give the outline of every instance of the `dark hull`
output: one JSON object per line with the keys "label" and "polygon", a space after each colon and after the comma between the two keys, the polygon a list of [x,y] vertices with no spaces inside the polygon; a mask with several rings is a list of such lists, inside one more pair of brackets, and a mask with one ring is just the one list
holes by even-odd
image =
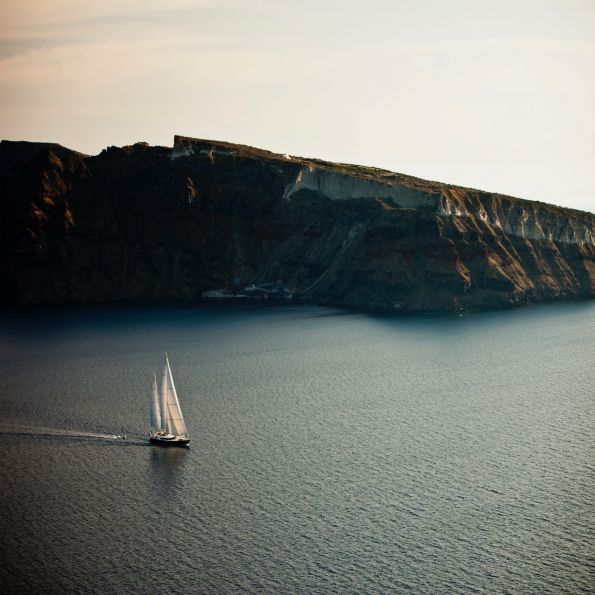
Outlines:
{"label": "dark hull", "polygon": [[149,439],[150,443],[155,445],[167,447],[187,447],[191,439],[180,438],[172,439],[171,440],[163,439],[151,436]]}

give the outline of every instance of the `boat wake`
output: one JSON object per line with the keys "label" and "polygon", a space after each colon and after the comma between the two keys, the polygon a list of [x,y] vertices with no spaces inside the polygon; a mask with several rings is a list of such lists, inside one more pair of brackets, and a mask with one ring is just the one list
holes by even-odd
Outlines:
{"label": "boat wake", "polygon": [[140,436],[124,434],[109,434],[51,428],[41,427],[23,427],[25,428],[13,429],[0,428],[0,435],[9,436],[27,436],[41,438],[70,439],[117,442],[121,444],[130,445],[147,445],[146,440],[141,440]]}

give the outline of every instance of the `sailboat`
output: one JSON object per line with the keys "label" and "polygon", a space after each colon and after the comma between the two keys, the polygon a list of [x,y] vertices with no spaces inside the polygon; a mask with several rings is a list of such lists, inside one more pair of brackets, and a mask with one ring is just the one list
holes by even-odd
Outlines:
{"label": "sailboat", "polygon": [[160,392],[158,391],[156,375],[154,373],[150,406],[150,430],[149,441],[153,444],[168,446],[188,446],[190,439],[180,406],[167,354],[165,354],[165,361]]}

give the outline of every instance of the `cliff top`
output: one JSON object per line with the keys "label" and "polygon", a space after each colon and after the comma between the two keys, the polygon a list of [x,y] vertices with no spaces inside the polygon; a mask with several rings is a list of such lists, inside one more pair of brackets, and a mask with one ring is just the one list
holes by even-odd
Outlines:
{"label": "cliff top", "polygon": [[[102,154],[114,151],[130,153],[145,151],[159,152],[177,158],[201,154],[217,153],[270,161],[277,161],[287,164],[298,164],[312,168],[321,169],[359,178],[372,180],[385,184],[410,188],[429,193],[439,193],[445,190],[468,193],[477,193],[485,198],[490,197],[504,199],[508,201],[535,204],[545,209],[571,215],[576,218],[593,218],[593,213],[567,207],[563,207],[535,200],[530,200],[492,192],[428,180],[376,167],[327,161],[320,159],[278,153],[246,145],[216,140],[194,138],[175,134],[173,147],[154,146],[141,142],[122,147],[109,146]],[[6,171],[14,161],[29,161],[41,152],[51,152],[61,158],[74,157],[82,160],[94,158],[56,143],[1,140],[0,145],[0,171]]]}

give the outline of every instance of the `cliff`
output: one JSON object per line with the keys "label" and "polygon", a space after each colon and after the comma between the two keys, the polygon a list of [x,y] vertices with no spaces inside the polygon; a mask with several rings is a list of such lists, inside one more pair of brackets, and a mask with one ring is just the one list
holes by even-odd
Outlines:
{"label": "cliff", "polygon": [[453,310],[504,306],[557,299],[595,296],[595,216],[589,213],[415,178],[384,170],[276,154],[246,146],[176,136],[173,148],[149,146],[143,143],[121,148],[110,147],[97,156],[87,156],[57,145],[6,141],[0,142],[1,238],[3,303],[31,304],[150,299],[183,299],[200,297],[202,291],[227,285],[235,277],[245,283],[282,281],[303,297],[323,303],[381,311]]}

